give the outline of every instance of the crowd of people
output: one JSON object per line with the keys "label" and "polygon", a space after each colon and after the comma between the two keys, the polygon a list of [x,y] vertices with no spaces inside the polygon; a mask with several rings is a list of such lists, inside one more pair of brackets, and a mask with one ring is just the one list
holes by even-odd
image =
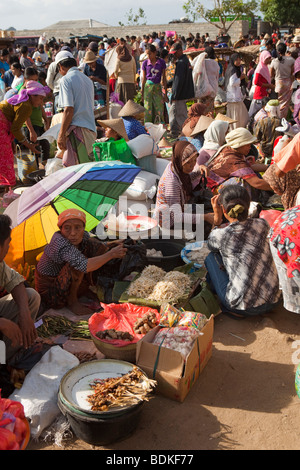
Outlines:
{"label": "crowd of people", "polygon": [[[27,47],[2,52],[0,66],[1,78],[5,85],[5,93],[0,104],[0,185],[4,188],[15,187],[14,145],[18,144],[41,156],[41,164],[49,159],[49,148],[36,140],[50,125],[50,119],[45,113],[44,104],[49,101],[53,104],[53,115],[61,117],[56,156],[65,167],[91,161],[93,144],[97,141],[112,143],[122,140],[128,142],[148,132],[145,123],[164,124],[166,131],[165,138],[172,150],[172,155],[158,183],[154,215],[161,225],[173,229],[187,219],[194,226],[204,219],[205,233],[210,253],[205,262],[209,284],[219,299],[223,313],[242,318],[271,311],[279,303],[282,293],[285,308],[299,314],[300,243],[298,230],[300,215],[300,36],[283,37],[275,31],[271,36],[263,35],[259,38],[241,37],[242,44],[260,45],[256,58],[248,66],[234,47],[226,59],[217,57],[214,49],[222,43],[210,39],[208,34],[185,37],[155,33],[142,37],[108,38],[78,47],[73,43],[54,42],[49,46],[44,36],[36,51],[29,55]],[[60,308],[66,305],[76,313],[83,310],[78,303],[79,295],[89,285],[90,275],[111,259],[125,257],[126,249],[120,241],[109,246],[91,239],[85,228],[85,214],[75,209],[64,211],[59,217],[58,230],[44,252],[36,267],[36,291],[25,294],[23,279],[4,263],[10,240],[10,219],[4,215],[0,216],[0,285],[5,295],[0,301],[0,331],[11,345],[30,345],[35,339],[33,321],[38,312],[41,299],[47,307]],[[107,98],[113,97],[121,105],[117,118],[97,121],[93,112],[99,103],[108,105]],[[259,208],[268,206],[274,196],[282,210],[272,227],[259,213]],[[112,49],[115,55],[114,73],[108,74],[105,59]],[[201,49],[193,61],[185,52],[189,48]],[[197,204],[205,204],[204,215],[197,212]],[[191,203],[194,210],[187,215],[184,208]],[[3,300],[15,303],[11,310]],[[250,211],[255,203],[256,215]]]}

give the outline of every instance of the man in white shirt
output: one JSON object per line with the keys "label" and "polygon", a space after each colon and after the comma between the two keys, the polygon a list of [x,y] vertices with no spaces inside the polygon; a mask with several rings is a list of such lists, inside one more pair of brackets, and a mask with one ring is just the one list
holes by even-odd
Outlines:
{"label": "man in white shirt", "polygon": [[49,58],[48,54],[46,53],[44,49],[44,45],[40,44],[38,47],[38,50],[34,53],[32,57],[34,61],[37,68],[39,69],[44,68],[45,64],[48,62]]}
{"label": "man in white shirt", "polygon": [[77,68],[77,63],[72,54],[68,51],[60,51],[55,58],[55,62],[62,77],[59,83],[59,93],[58,106],[63,109],[62,125],[57,139],[57,143],[60,153],[56,156],[63,159],[64,166],[70,166],[75,164],[89,162],[90,160],[89,156],[92,152],[92,146],[96,139],[96,127],[94,113],[94,91],[93,82]]}

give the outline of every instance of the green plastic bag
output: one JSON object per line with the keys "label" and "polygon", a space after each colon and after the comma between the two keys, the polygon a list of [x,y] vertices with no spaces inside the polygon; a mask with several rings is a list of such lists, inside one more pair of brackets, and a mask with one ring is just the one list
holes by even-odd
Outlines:
{"label": "green plastic bag", "polygon": [[95,142],[93,145],[93,151],[96,161],[113,161],[117,160],[121,161],[125,163],[136,164],[136,160],[131,151],[126,141],[122,138],[123,139],[115,140],[111,139],[107,141],[103,142]]}

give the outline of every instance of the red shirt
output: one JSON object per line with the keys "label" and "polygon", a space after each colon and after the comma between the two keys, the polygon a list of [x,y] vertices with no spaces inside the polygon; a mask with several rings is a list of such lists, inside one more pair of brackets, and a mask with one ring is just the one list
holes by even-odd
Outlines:
{"label": "red shirt", "polygon": [[253,81],[254,85],[256,85],[254,92],[253,99],[259,100],[267,96],[268,96],[268,89],[264,87],[261,86],[261,85],[269,83],[268,82],[263,76],[258,73],[256,73]]}

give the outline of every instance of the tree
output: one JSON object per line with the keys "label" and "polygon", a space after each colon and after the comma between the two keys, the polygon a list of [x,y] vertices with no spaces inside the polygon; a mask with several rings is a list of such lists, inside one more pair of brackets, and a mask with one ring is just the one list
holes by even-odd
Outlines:
{"label": "tree", "polygon": [[[141,8],[138,9],[137,13],[134,13],[132,7],[127,14],[126,12],[127,21],[127,25],[131,25],[129,26],[136,25],[141,25],[139,24],[146,25],[147,23],[147,19],[144,10]],[[119,21],[119,25],[121,26],[125,26],[124,25],[123,23]],[[143,23],[139,22],[142,21],[143,21]]]}
{"label": "tree", "polygon": [[[195,22],[198,18],[202,18],[209,23],[213,25],[226,34],[234,23],[243,15],[253,16],[258,7],[257,0],[248,0],[244,1],[240,0],[214,0],[214,8],[210,9],[205,8],[201,2],[197,0],[189,0],[182,6],[187,15],[192,17]],[[219,22],[212,21],[214,18],[218,18]],[[228,17],[232,18],[228,22]]]}
{"label": "tree", "polygon": [[260,6],[260,10],[264,15],[264,20],[270,22],[271,24],[296,26],[300,24],[300,15],[299,0],[262,0]]}

